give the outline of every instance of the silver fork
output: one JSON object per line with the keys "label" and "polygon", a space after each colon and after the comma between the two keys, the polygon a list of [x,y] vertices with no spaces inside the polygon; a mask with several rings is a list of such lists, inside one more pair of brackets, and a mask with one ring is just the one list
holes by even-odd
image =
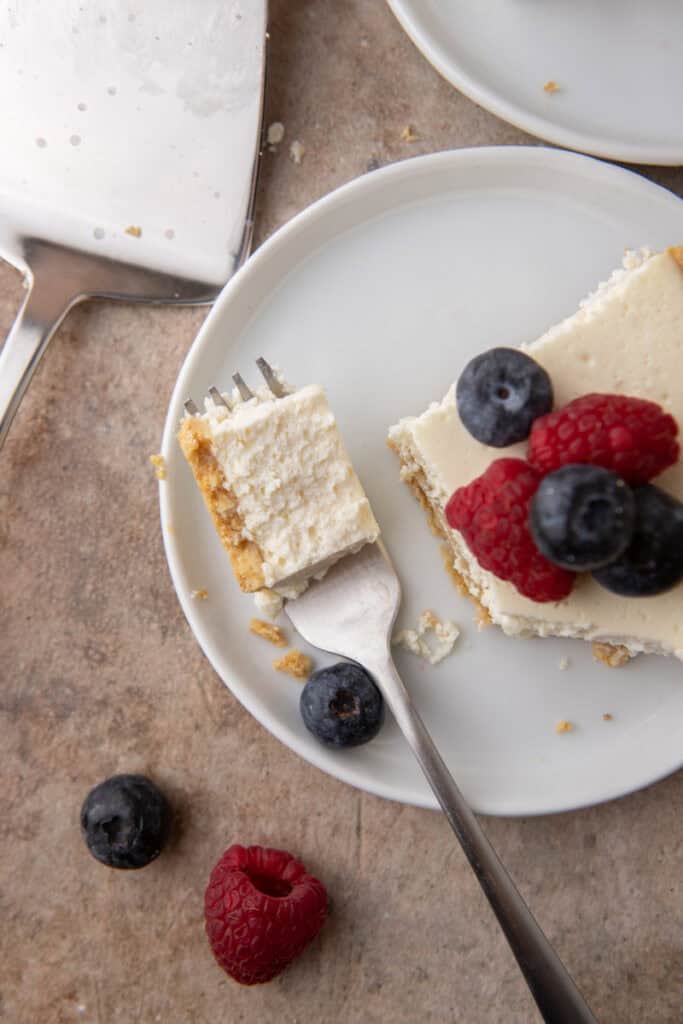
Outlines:
{"label": "silver fork", "polygon": [[321,581],[313,581],[305,593],[285,605],[286,613],[299,634],[313,646],[363,664],[375,680],[429,782],[499,922],[546,1024],[596,1024],[595,1018],[572,979],[517,890],[455,782],[420,717],[391,659],[390,638],[402,596],[399,580],[384,547],[380,542],[365,546],[359,553],[342,558]]}
{"label": "silver fork", "polygon": [[[258,357],[255,362],[274,398],[283,398],[287,393],[278,376],[269,363],[262,357]],[[243,401],[247,401],[255,397],[253,392],[249,387],[240,373],[236,372],[232,376],[233,381]],[[223,406],[231,411],[233,406],[215,386],[208,387],[208,393],[214,404]],[[184,403],[184,407],[187,413],[193,416],[199,414],[199,410],[194,401],[189,397]]]}

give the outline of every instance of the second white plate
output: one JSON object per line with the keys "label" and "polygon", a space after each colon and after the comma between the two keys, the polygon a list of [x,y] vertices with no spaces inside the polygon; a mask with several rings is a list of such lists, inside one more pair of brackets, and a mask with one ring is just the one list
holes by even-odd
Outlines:
{"label": "second white plate", "polygon": [[[407,654],[397,654],[398,666],[443,754],[472,805],[480,812],[509,815],[563,810],[625,794],[679,767],[683,726],[683,665],[671,659],[643,657],[618,672],[593,663],[588,645],[569,641],[512,640],[492,628],[478,633],[470,604],[457,594],[441,563],[438,543],[429,531],[423,513],[399,477],[397,459],[384,444],[388,425],[441,397],[471,355],[494,345],[518,345],[576,309],[578,301],[620,262],[624,248],[647,244],[658,248],[683,240],[683,202],[632,173],[584,157],[541,148],[462,150],[415,159],[366,175],[303,211],[260,248],[223,291],[187,357],[171,399],[163,442],[169,477],[160,485],[162,522],[168,560],[180,602],[198,641],[221,678],[260,722],[305,759],[355,786],[405,802],[434,807],[432,794],[392,720],[369,745],[342,753],[325,750],[305,731],[298,712],[300,685],[272,671],[273,648],[246,630],[255,607],[239,590],[174,436],[186,396],[200,400],[212,383],[225,387],[236,369],[254,380],[254,359],[261,354],[284,369],[292,382],[324,384],[399,571],[405,596],[399,624],[412,624],[424,607],[456,620],[463,629],[456,653],[435,669]],[[576,731],[558,737],[553,726],[560,718],[575,722]],[[192,600],[192,589],[207,588],[208,601]]]}
{"label": "second white plate", "polygon": [[[496,3],[474,3],[470,0],[387,0],[406,31],[434,67],[459,90],[500,117],[541,138],[566,147],[599,156],[631,162],[673,165],[683,164],[683,119],[680,115],[680,98],[683,94],[683,62],[680,55],[683,36],[683,4],[678,0],[556,0],[544,3],[533,0],[500,0]],[[550,80],[560,85],[557,93],[544,92],[543,85]]]}

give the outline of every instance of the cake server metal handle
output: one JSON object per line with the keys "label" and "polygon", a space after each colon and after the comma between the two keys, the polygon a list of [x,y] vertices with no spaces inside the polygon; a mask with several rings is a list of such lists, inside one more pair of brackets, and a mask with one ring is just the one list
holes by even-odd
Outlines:
{"label": "cake server metal handle", "polygon": [[517,890],[440,755],[393,664],[390,653],[390,636],[401,599],[399,580],[381,543],[377,543],[339,561],[322,581],[314,582],[302,596],[286,604],[286,612],[298,632],[312,645],[359,662],[373,675],[439,802],[499,922],[546,1024],[596,1024],[596,1020],[579,990]]}

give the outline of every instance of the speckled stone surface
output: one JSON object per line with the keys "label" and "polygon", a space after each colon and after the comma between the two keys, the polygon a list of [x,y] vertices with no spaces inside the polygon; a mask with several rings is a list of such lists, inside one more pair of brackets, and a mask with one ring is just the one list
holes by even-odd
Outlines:
{"label": "speckled stone surface", "polygon": [[[55,338],[18,417],[0,462],[0,716],[3,782],[0,792],[0,1019],[15,1024],[133,1024],[137,1022],[290,1022],[525,1024],[540,1019],[459,847],[438,814],[396,805],[355,791],[300,761],[243,711],[200,654],[176,601],[163,556],[157,513],[157,485],[146,456],[157,450],[171,385],[206,310],[136,308],[101,303],[76,310]],[[531,139],[478,108],[443,82],[408,41],[382,0],[278,0],[272,4],[272,56],[268,118],[286,124],[285,142],[265,159],[257,210],[259,241],[313,200],[367,169],[423,152],[470,145],[528,143]],[[683,1018],[682,839],[683,773],[648,790],[598,808],[551,818],[486,821],[487,831],[547,932],[589,998],[602,1024],[678,1024]],[[316,944],[286,973],[265,988],[239,989],[215,967],[204,938],[201,911],[203,889],[211,867],[224,848],[237,839],[289,848],[326,881],[333,898],[333,913]],[[78,810],[90,785],[117,771],[146,771],[165,789],[178,812],[174,841],[160,860],[141,872],[109,872],[89,856],[78,833]],[[0,332],[8,328],[23,291],[17,273],[3,266],[0,270]],[[681,169],[644,169],[652,178],[683,194]],[[306,149],[298,166],[287,152],[296,138]],[[400,139],[405,125],[414,126],[415,142]]]}

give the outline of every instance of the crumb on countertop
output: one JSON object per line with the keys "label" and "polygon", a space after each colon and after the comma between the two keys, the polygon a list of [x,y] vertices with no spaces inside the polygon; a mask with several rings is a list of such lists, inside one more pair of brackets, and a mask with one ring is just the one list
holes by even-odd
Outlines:
{"label": "crumb on countertop", "polygon": [[612,668],[618,668],[627,664],[631,659],[631,655],[627,647],[594,641],[592,644],[592,654],[594,659]]}
{"label": "crumb on countertop", "polygon": [[406,125],[401,132],[401,140],[410,143],[417,141],[419,137],[416,132],[413,126],[409,125]]}
{"label": "crumb on countertop", "polygon": [[138,238],[142,237],[142,230],[140,226],[133,225],[129,225],[124,229],[125,233],[133,237]]}
{"label": "crumb on countertop", "polygon": [[574,729],[574,725],[567,720],[563,719],[556,723],[555,728],[555,733],[561,734],[569,732]]}
{"label": "crumb on countertop", "polygon": [[279,121],[275,121],[268,126],[267,133],[267,143],[271,146],[276,146],[283,141],[285,134],[285,128],[283,123]]}
{"label": "crumb on countertop", "polygon": [[610,713],[604,713],[602,716],[602,720],[605,721],[612,721],[614,716]]}
{"label": "crumb on countertop", "polygon": [[304,145],[296,138],[291,144],[289,148],[289,154],[292,161],[297,165],[301,164],[306,151]]}
{"label": "crumb on countertop", "polygon": [[276,646],[281,647],[287,646],[287,639],[281,628],[272,623],[268,623],[254,617],[249,624],[249,630],[256,635]]}
{"label": "crumb on countertop", "polygon": [[278,671],[286,673],[297,679],[304,680],[310,676],[312,668],[312,662],[310,658],[297,649],[291,649],[287,654],[273,662],[273,668]]}
{"label": "crumb on countertop", "polygon": [[160,454],[153,454],[148,457],[150,462],[154,468],[156,477],[158,480],[162,481],[167,479],[167,465],[164,456]]}
{"label": "crumb on countertop", "polygon": [[[416,629],[405,629],[397,631],[392,638],[392,645],[398,646],[425,659],[429,664],[434,665],[438,664],[451,653],[460,634],[460,629],[456,624],[450,621],[443,622],[432,610],[424,610],[419,617]],[[432,636],[435,638],[430,642],[427,638]]]}
{"label": "crumb on countertop", "polygon": [[568,669],[570,665],[570,661],[568,657],[564,656],[560,660],[558,664],[558,668],[562,671],[564,671]]}
{"label": "crumb on countertop", "polygon": [[560,85],[554,80],[547,80],[543,86],[544,92],[549,93],[555,93],[561,89]]}
{"label": "crumb on countertop", "polygon": [[207,600],[209,596],[207,588],[199,588],[191,591],[190,597],[195,600]]}

